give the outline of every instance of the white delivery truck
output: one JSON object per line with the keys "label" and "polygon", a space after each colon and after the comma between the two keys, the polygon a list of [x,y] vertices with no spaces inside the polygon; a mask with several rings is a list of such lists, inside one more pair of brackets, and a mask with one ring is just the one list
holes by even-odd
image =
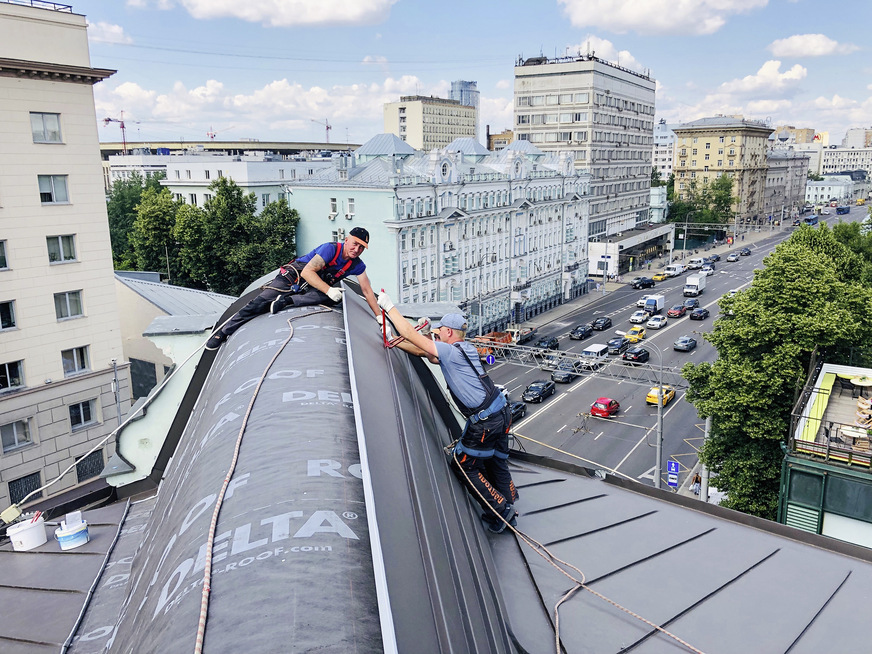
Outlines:
{"label": "white delivery truck", "polygon": [[665,305],[665,295],[656,294],[654,295],[648,295],[645,303],[644,310],[652,316],[654,315],[658,315]]}
{"label": "white delivery truck", "polygon": [[665,274],[670,277],[676,277],[684,273],[687,269],[685,265],[681,264],[671,264],[666,266],[664,270]]}
{"label": "white delivery truck", "polygon": [[604,364],[608,362],[608,346],[604,344],[590,344],[582,351],[578,366],[580,369],[589,370],[597,370]]}
{"label": "white delivery truck", "polygon": [[695,297],[700,295],[704,291],[706,283],[707,275],[703,274],[695,274],[693,275],[689,275],[686,279],[683,294],[686,297]]}

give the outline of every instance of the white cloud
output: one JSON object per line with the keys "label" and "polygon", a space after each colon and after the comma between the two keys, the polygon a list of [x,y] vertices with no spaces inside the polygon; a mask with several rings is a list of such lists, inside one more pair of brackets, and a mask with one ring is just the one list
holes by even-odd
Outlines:
{"label": "white cloud", "polygon": [[132,38],[125,34],[122,26],[103,22],[89,23],[87,31],[89,40],[93,42],[98,42],[122,44],[129,44],[133,42]]}
{"label": "white cloud", "polygon": [[512,129],[513,123],[513,101],[511,97],[507,98],[492,98],[480,97],[480,114],[481,132],[480,139],[484,144],[485,138],[484,134],[486,125],[490,125],[490,131],[492,134],[501,132],[507,129]]}
{"label": "white cloud", "polygon": [[362,61],[363,64],[385,64],[389,61],[386,57],[378,55],[375,56],[371,55],[366,55]]}
{"label": "white cloud", "polygon": [[512,84],[513,83],[509,80],[505,79],[501,79],[495,84],[496,88],[501,89],[506,89],[511,88]]}
{"label": "white cloud", "polygon": [[594,54],[597,58],[616,63],[621,66],[641,73],[647,69],[639,62],[626,50],[619,50],[611,41],[592,35],[588,35],[580,44],[576,45],[567,46],[566,51],[567,55],[572,56],[583,54]]}
{"label": "white cloud", "polygon": [[849,43],[841,44],[822,34],[805,34],[801,35],[794,35],[787,38],[774,41],[767,48],[774,56],[795,58],[800,57],[812,57],[834,55],[846,55],[859,50],[859,46]]}
{"label": "white cloud", "polygon": [[711,34],[719,30],[731,15],[746,13],[765,7],[770,0],[559,0],[574,27],[597,27],[617,33],[636,32],[642,34],[673,34],[692,35]]}
{"label": "white cloud", "polygon": [[781,62],[776,60],[769,60],[763,64],[755,74],[721,84],[717,90],[716,95],[730,95],[742,97],[778,96],[783,97],[790,94],[797,89],[799,82],[807,76],[807,69],[798,64],[784,72],[780,71]]}
{"label": "white cloud", "polygon": [[160,9],[167,9],[177,5],[182,6],[192,16],[197,19],[235,18],[243,21],[260,23],[273,27],[285,27],[319,25],[364,25],[377,24],[387,20],[391,7],[397,0],[245,0],[241,2],[237,0],[128,0],[128,5],[143,8],[153,5]]}

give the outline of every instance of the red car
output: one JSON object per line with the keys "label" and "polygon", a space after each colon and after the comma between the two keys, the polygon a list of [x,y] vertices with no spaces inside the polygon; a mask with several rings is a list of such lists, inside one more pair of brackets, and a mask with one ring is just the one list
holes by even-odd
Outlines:
{"label": "red car", "polygon": [[687,310],[684,305],[676,305],[672,307],[667,311],[667,317],[681,317],[685,315]]}
{"label": "red car", "polygon": [[590,411],[592,415],[607,418],[616,415],[620,408],[618,401],[605,397],[599,397],[591,406]]}

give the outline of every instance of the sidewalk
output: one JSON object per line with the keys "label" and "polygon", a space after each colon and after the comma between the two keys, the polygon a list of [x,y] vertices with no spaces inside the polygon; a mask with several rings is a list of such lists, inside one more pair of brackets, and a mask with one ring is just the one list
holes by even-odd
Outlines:
{"label": "sidewalk", "polygon": [[[563,319],[568,315],[590,304],[604,296],[602,288],[598,291],[593,288],[586,294],[560,305],[529,320],[524,324],[540,328]],[[732,245],[723,244],[704,250],[699,250],[698,255],[692,250],[687,251],[684,260],[698,256],[720,255],[723,260],[716,265],[721,265],[728,254],[744,247],[754,248],[758,242],[782,232],[788,232],[784,227],[770,231],[767,226],[759,232],[750,231],[745,233]],[[628,287],[631,280],[637,276],[649,276],[664,268],[670,262],[664,257],[653,264],[651,270],[644,269],[622,274],[623,282],[605,282],[605,295]],[[672,253],[681,263],[683,251],[677,250]]]}

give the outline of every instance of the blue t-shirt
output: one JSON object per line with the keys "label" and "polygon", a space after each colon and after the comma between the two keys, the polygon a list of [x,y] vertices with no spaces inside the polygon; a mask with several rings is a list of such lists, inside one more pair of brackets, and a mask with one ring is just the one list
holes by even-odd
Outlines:
{"label": "blue t-shirt", "polygon": [[449,388],[467,408],[474,409],[483,403],[487,394],[478,375],[485,374],[478,360],[478,352],[472,344],[465,342],[459,343],[475,367],[474,371],[456,345],[452,345],[439,341],[434,341],[440,366]]}
{"label": "blue t-shirt", "polygon": [[[317,247],[307,254],[296,259],[296,261],[305,264],[309,262],[316,255],[320,255],[327,265],[333,260],[336,254],[336,248],[337,244],[334,242],[328,242]],[[348,261],[344,256],[344,243],[340,246],[342,250],[335,264],[326,266],[324,270],[334,273],[342,269]],[[356,258],[343,276],[358,275],[365,271],[366,266],[360,258]]]}

